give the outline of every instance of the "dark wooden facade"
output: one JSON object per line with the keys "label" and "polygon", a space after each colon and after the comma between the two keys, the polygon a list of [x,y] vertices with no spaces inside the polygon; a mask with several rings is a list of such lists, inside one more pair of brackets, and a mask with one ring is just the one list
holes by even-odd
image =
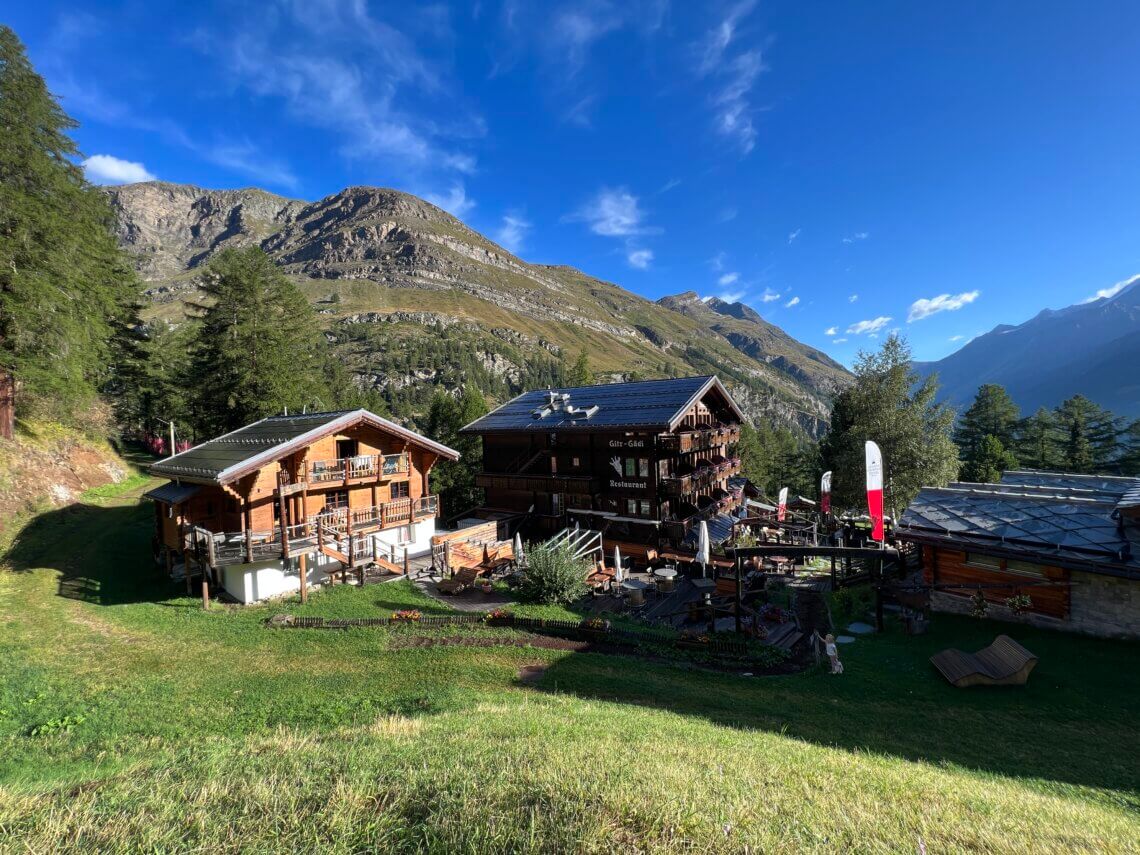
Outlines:
{"label": "dark wooden facade", "polygon": [[[639,427],[577,426],[572,430],[478,430],[483,440],[483,470],[475,482],[485,490],[485,506],[525,515],[524,531],[533,538],[548,535],[573,524],[605,531],[608,540],[653,546],[678,543],[702,517],[739,507],[740,497],[730,490],[727,481],[741,471],[736,449],[740,436],[739,420],[730,407],[702,399],[690,404],[673,429]],[[588,399],[588,391],[574,393]]]}
{"label": "dark wooden facade", "polygon": [[1068,569],[977,552],[966,552],[939,546],[926,545],[922,547],[924,581],[941,593],[968,598],[980,590],[988,602],[1001,605],[1009,598],[1018,594],[1028,595],[1032,604],[1029,612],[1061,619],[1068,618],[1070,611],[1070,573]]}

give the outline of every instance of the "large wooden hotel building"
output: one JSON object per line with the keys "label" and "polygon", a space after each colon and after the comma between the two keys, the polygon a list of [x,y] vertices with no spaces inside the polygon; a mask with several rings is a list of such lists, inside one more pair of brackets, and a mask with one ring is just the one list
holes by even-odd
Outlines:
{"label": "large wooden hotel building", "polygon": [[521,517],[524,534],[535,539],[575,525],[602,531],[608,541],[646,547],[677,545],[694,537],[699,520],[724,523],[741,498],[729,488],[729,479],[740,472],[736,451],[743,414],[716,376],[696,377],[533,391],[520,395],[461,430],[482,436],[484,469],[475,482],[486,491],[483,512]]}

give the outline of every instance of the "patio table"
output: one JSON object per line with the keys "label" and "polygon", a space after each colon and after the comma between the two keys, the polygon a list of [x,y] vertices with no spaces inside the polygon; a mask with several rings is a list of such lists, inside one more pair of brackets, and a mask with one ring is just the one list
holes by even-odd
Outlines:
{"label": "patio table", "polygon": [[621,586],[623,590],[627,592],[629,596],[629,601],[631,605],[642,605],[645,601],[645,592],[648,587],[648,583],[639,579],[630,579],[623,582]]}
{"label": "patio table", "polygon": [[671,566],[665,566],[654,571],[654,575],[660,579],[658,586],[659,590],[663,592],[672,592],[674,589],[675,579],[677,572],[675,568]]}

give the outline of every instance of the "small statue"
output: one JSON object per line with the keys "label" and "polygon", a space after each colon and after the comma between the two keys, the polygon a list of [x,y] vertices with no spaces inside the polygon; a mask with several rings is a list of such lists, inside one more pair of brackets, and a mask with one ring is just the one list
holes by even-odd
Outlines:
{"label": "small statue", "polygon": [[843,666],[838,656],[837,647],[834,635],[829,633],[825,637],[821,638],[816,630],[814,637],[824,644],[825,651],[831,663],[831,674],[842,674],[844,670]]}

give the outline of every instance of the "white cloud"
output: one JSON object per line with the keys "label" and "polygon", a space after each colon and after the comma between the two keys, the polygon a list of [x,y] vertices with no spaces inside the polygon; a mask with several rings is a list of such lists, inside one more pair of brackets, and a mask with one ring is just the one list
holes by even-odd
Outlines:
{"label": "white cloud", "polygon": [[841,240],[845,244],[850,244],[865,240],[870,237],[869,232],[858,232],[850,236],[845,237]]}
{"label": "white cloud", "polygon": [[956,342],[961,340],[965,337],[959,334],[949,337],[948,342]]}
{"label": "white cloud", "polygon": [[717,77],[720,86],[711,99],[714,109],[716,130],[722,135],[733,139],[746,156],[754,147],[757,134],[752,119],[751,91],[757,78],[765,69],[760,50],[754,49],[731,55],[729,51],[741,23],[752,11],[756,5],[755,0],[742,0],[731,7],[725,17],[694,46],[697,57],[696,74],[701,77]]}
{"label": "white cloud", "polygon": [[857,294],[851,294],[848,299],[849,303],[853,303],[857,301],[859,299],[859,295]]}
{"label": "white cloud", "polygon": [[848,327],[846,331],[849,334],[859,335],[866,334],[875,335],[886,326],[893,318],[889,316],[881,316],[874,319],[860,321]]}
{"label": "white cloud", "polygon": [[932,298],[922,298],[911,304],[907,319],[908,323],[917,321],[938,313],[946,311],[956,311],[975,301],[980,294],[978,290],[964,292],[956,295],[942,294]]}
{"label": "white cloud", "polygon": [[848,339],[842,337],[832,339],[832,344],[839,344],[846,343]]}
{"label": "white cloud", "polygon": [[739,278],[739,274],[736,272],[731,272],[723,275],[718,278],[718,284],[723,287],[735,283]]}
{"label": "white cloud", "polygon": [[648,269],[654,258],[654,253],[648,249],[641,248],[628,250],[627,260],[631,267],[642,270]]}
{"label": "white cloud", "polygon": [[454,183],[446,194],[425,193],[424,198],[429,202],[447,211],[456,217],[462,219],[464,215],[471,211],[476,205],[475,200],[468,197],[462,183]]}
{"label": "white cloud", "polygon": [[495,235],[495,241],[516,255],[522,250],[526,236],[533,225],[525,219],[520,212],[513,211],[503,216],[501,224]]}
{"label": "white cloud", "polygon": [[801,233],[802,229],[797,228],[788,235],[787,242],[789,246],[794,243]]}
{"label": "white cloud", "polygon": [[797,296],[793,296],[786,304],[785,302],[785,307],[791,308],[799,304],[801,299]]}
{"label": "white cloud", "polygon": [[733,291],[725,292],[719,295],[722,300],[729,303],[736,303],[744,296],[745,292],[742,290]]}
{"label": "white cloud", "polygon": [[825,330],[824,335],[827,336],[834,336],[838,334],[838,327],[832,326]]}
{"label": "white cloud", "polygon": [[769,303],[777,301],[781,299],[781,295],[777,292],[773,291],[769,288],[765,288],[764,292],[760,295],[759,300],[764,303]]}
{"label": "white cloud", "polygon": [[714,271],[720,271],[724,269],[726,258],[726,254],[724,251],[720,251],[708,261]]}
{"label": "white cloud", "polygon": [[677,187],[682,183],[680,179],[674,178],[669,180],[658,190],[658,194],[663,194]]}
{"label": "white cloud", "polygon": [[644,213],[640,208],[638,198],[623,187],[613,188],[603,187],[595,197],[565,219],[586,222],[591,231],[596,234],[611,237],[625,237],[655,233],[656,229],[649,228],[644,225]]}
{"label": "white cloud", "polygon": [[94,184],[105,185],[114,185],[150,181],[156,180],[156,176],[148,170],[142,163],[124,160],[110,155],[98,154],[87,158],[81,164],[88,181]]}
{"label": "white cloud", "polygon": [[1110,287],[1098,290],[1095,294],[1081,302],[1086,303],[1090,303],[1100,299],[1110,299],[1118,294],[1123,290],[1131,285],[1140,281],[1140,273],[1127,279],[1116,283]]}

